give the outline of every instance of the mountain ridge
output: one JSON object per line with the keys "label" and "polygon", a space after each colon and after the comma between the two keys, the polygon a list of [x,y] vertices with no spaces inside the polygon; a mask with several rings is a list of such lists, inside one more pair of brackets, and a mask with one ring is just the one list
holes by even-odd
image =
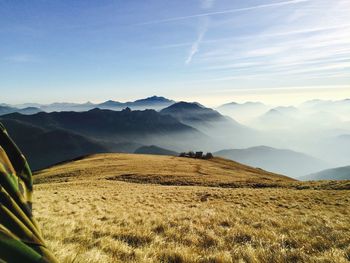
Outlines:
{"label": "mountain ridge", "polygon": [[236,162],[219,158],[215,158],[208,160],[203,160],[170,156],[134,154],[98,154],[85,157],[75,161],[65,163],[37,172],[35,176],[36,183],[53,182],[70,181],[107,180],[146,184],[175,185],[191,185],[219,187],[263,187],[274,186],[288,182],[296,182],[296,180],[282,175],[276,174],[244,165]]}
{"label": "mountain ridge", "polygon": [[0,106],[0,115],[1,113],[1,107],[11,107],[13,110],[10,112],[6,112],[9,113],[19,111],[24,108],[34,107],[37,108],[41,111],[49,112],[60,111],[87,111],[96,108],[115,110],[121,110],[127,107],[131,108],[135,110],[142,110],[149,109],[160,110],[176,102],[162,96],[158,96],[154,95],[149,97],[138,99],[131,101],[124,102],[116,101],[111,99],[100,103],[93,103],[89,101],[84,103],[56,102],[49,104],[28,103],[20,104],[12,106],[10,105],[4,104]]}
{"label": "mountain ridge", "polygon": [[160,114],[154,110],[135,111],[127,110],[117,111],[95,108],[85,112],[75,112],[71,111],[63,112],[53,112],[49,113],[43,112],[31,115],[23,115],[19,113],[14,113],[2,116],[1,119],[13,119],[39,126],[47,128],[58,128],[72,131],[87,135],[94,135],[99,134],[99,137],[105,137],[102,135],[129,135],[139,133],[141,132],[146,134],[148,133],[175,132],[179,131],[190,132],[199,132],[191,127],[181,123],[171,116],[165,116]]}

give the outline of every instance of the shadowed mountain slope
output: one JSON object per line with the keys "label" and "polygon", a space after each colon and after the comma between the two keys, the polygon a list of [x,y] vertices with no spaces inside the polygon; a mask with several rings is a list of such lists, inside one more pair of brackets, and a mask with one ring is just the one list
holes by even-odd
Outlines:
{"label": "shadowed mountain slope", "polygon": [[177,152],[166,149],[153,145],[150,146],[143,146],[137,149],[136,149],[134,153],[139,154],[145,154],[162,155],[170,155],[175,156],[179,154]]}
{"label": "shadowed mountain slope", "polygon": [[0,120],[8,129],[10,134],[29,158],[29,162],[34,170],[43,168],[56,163],[88,154],[111,152],[124,152],[133,153],[135,150],[144,145],[152,145],[157,143],[160,147],[174,149],[178,151],[185,150],[192,144],[194,148],[201,146],[203,141],[208,141],[206,136],[195,129],[182,123],[170,116],[162,115],[153,110],[139,111],[132,111],[128,109],[118,112],[116,111],[95,109],[87,112],[54,112],[50,113],[42,112],[32,115],[24,115],[17,113],[1,116]]}
{"label": "shadowed mountain slope", "polygon": [[78,157],[79,156],[96,153],[110,152],[112,150],[101,143],[90,139],[86,137],[63,130],[55,130],[45,129],[32,125],[15,120],[2,120],[1,122],[3,123],[11,136],[27,158],[30,165],[33,170],[41,169],[53,164]]}
{"label": "shadowed mountain slope", "polygon": [[189,124],[198,123],[205,123],[215,121],[223,121],[227,119],[216,111],[212,109],[203,106],[197,103],[178,102],[160,111],[161,114],[166,114],[171,116],[179,120],[184,123],[191,123]]}
{"label": "shadowed mountain slope", "polygon": [[2,119],[9,119],[16,120],[48,129],[62,129],[88,136],[92,136],[101,139],[112,139],[117,140],[118,138],[122,140],[152,135],[158,135],[182,132],[193,133],[199,134],[199,132],[191,127],[181,123],[171,116],[164,116],[153,110],[137,111],[132,111],[128,109],[120,111],[102,110],[97,108],[86,112],[55,112],[49,113],[43,112],[32,115],[23,115],[16,113],[2,116]]}

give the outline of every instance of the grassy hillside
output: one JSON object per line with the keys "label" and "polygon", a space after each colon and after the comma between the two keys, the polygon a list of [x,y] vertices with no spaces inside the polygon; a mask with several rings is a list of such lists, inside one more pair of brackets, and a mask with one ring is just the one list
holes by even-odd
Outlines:
{"label": "grassy hillside", "polygon": [[37,174],[35,179],[38,183],[47,181],[51,182],[74,181],[93,179],[102,179],[140,183],[148,183],[166,185],[189,185],[233,187],[247,186],[256,187],[262,187],[273,186],[287,182],[293,182],[294,180],[285,176],[275,174],[259,169],[254,168],[221,158],[214,158],[210,160],[204,160],[171,156],[142,155],[130,154],[99,154],[87,157],[77,161],[56,166],[42,171]]}
{"label": "grassy hillside", "polygon": [[[308,183],[296,182],[289,178],[218,158],[208,161],[166,156],[118,154],[92,156],[53,167],[40,172],[36,176],[34,212],[42,228],[49,245],[61,262],[227,262],[348,262],[350,258],[350,225],[349,218],[350,192],[343,190],[313,190]],[[261,186],[271,185],[279,187],[255,188]],[[322,183],[316,185],[322,189]]]}

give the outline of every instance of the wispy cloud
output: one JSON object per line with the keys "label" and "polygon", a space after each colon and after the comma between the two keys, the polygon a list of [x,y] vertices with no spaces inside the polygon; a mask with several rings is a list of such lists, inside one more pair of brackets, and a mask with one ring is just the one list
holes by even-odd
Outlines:
{"label": "wispy cloud", "polygon": [[[295,16],[291,24],[289,15],[298,9],[290,7],[279,10],[279,13],[273,13],[267,18],[263,11],[256,14],[257,22],[250,20],[251,16],[243,14],[233,19],[229,17],[221,18],[221,22],[225,20],[232,21],[234,27],[239,22],[240,27],[229,28],[229,23],[215,23],[214,17],[210,28],[214,31],[223,30],[223,24],[226,36],[232,33],[232,37],[202,40],[203,50],[196,58],[196,66],[197,74],[202,71],[204,76],[199,82],[221,81],[227,83],[231,83],[235,81],[249,83],[262,81],[287,82],[308,82],[315,81],[319,82],[323,80],[329,83],[339,77],[338,83],[344,82],[350,78],[350,26],[346,19],[350,14],[350,10],[344,1],[327,2],[323,0],[321,3],[309,1],[305,7],[306,16]],[[256,27],[254,31],[248,30],[252,25]],[[236,29],[245,34],[235,34]],[[267,27],[264,22],[268,20]],[[218,36],[225,34],[214,34]]]}
{"label": "wispy cloud", "polygon": [[[317,33],[324,31],[333,31],[338,29],[345,30],[350,29],[350,24],[342,24],[340,25],[328,26],[318,27],[314,27],[306,28],[298,30],[289,30],[291,31],[286,30],[268,33],[251,34],[221,38],[207,39],[202,41],[203,44],[213,44],[221,42],[238,41],[242,41],[246,40],[247,41],[251,39],[265,39],[279,37],[287,37],[295,35],[300,35],[304,34]],[[193,44],[190,42],[185,42],[181,43],[176,43],[159,46],[154,47],[156,48],[175,48],[189,46]],[[343,41],[348,41],[346,40],[341,40],[336,38],[332,38],[334,42]],[[323,45],[320,42],[319,45]]]}
{"label": "wispy cloud", "polygon": [[9,62],[16,63],[29,63],[38,62],[41,60],[38,57],[30,54],[18,54],[16,55],[10,56],[5,58],[4,60]]}
{"label": "wispy cloud", "polygon": [[200,45],[208,29],[209,20],[208,19],[204,19],[201,25],[198,36],[196,40],[192,45],[188,56],[185,62],[187,65],[191,63],[193,58],[198,51],[199,51]]}
{"label": "wispy cloud", "polygon": [[248,11],[266,8],[273,7],[277,7],[302,3],[308,2],[311,0],[291,0],[287,1],[268,4],[265,4],[253,6],[242,8],[238,8],[221,11],[210,12],[197,14],[186,16],[182,16],[150,21],[149,21],[137,24],[139,25],[145,25],[156,24],[161,23],[178,21],[191,19],[203,17],[214,16],[234,13]]}

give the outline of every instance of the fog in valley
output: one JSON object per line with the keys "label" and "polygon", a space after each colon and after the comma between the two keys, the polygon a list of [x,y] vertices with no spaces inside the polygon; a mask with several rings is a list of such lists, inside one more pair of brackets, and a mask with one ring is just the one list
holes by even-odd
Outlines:
{"label": "fog in valley", "polygon": [[[34,167],[40,169],[57,162],[83,155],[104,152],[112,152],[161,154],[170,153],[175,155],[181,152],[196,151],[210,152],[215,155],[273,172],[299,179],[305,178],[309,175],[326,169],[349,165],[350,143],[350,100],[329,101],[325,100],[312,100],[299,105],[283,106],[272,106],[257,102],[236,103],[232,102],[213,108],[206,107],[198,102],[178,102],[162,97],[154,96],[147,98],[125,103],[110,100],[99,104],[87,103],[57,103],[46,105],[34,104],[12,105],[2,105],[1,120],[8,128],[24,150],[33,159]],[[54,152],[48,161],[43,153],[46,148]],[[29,139],[23,138],[22,130],[29,130],[32,135]],[[35,140],[41,138],[43,149],[39,150],[40,146]]]}

